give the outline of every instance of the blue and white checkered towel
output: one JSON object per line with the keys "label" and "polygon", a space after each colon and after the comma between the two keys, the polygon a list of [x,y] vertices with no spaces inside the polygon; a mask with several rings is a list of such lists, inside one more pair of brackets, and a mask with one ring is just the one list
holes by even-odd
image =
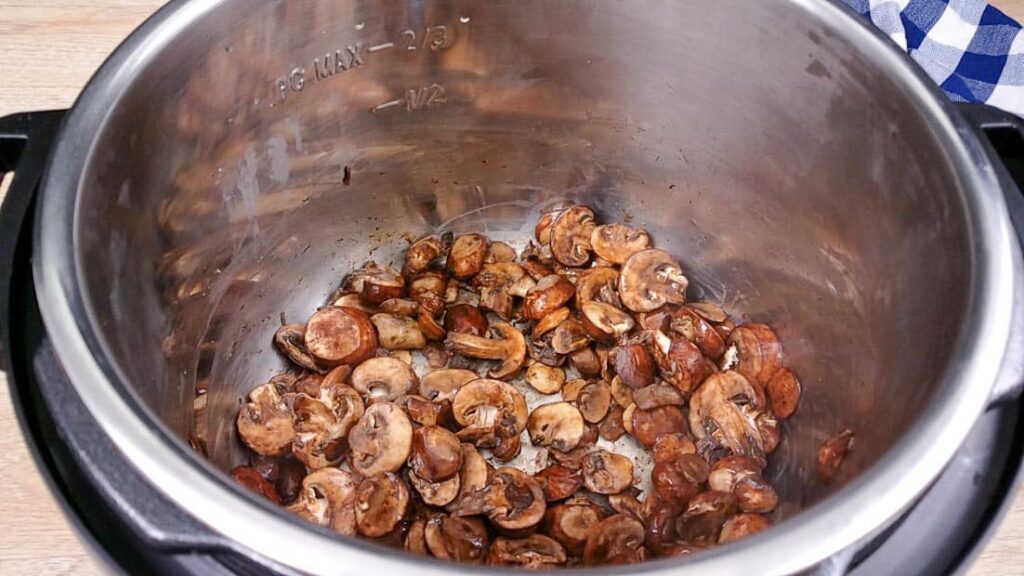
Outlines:
{"label": "blue and white checkered towel", "polygon": [[842,0],[869,19],[909,54],[954,101],[981,102],[1024,116],[1024,35],[1019,24],[983,0]]}

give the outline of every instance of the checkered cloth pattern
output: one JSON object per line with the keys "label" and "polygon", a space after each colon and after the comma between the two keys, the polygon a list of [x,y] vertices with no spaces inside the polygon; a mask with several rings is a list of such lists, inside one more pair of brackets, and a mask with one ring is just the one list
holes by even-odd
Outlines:
{"label": "checkered cloth pattern", "polygon": [[1024,117],[1024,35],[1019,24],[982,0],[843,0],[846,4],[866,17],[908,53],[954,101],[987,103]]}

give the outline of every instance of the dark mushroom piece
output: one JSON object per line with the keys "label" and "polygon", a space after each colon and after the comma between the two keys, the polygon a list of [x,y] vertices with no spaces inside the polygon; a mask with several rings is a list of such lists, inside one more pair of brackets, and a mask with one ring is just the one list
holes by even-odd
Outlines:
{"label": "dark mushroom piece", "polygon": [[387,357],[375,357],[361,363],[352,371],[351,380],[352,387],[367,398],[367,402],[372,404],[381,401],[394,401],[400,397],[415,390],[418,385],[418,379],[415,372],[409,364],[395,358]]}
{"label": "dark mushroom piece", "polygon": [[491,544],[487,564],[503,566],[516,566],[531,569],[538,569],[551,568],[565,564],[567,560],[566,551],[560,543],[553,539],[540,534],[533,534],[523,538],[513,539],[501,537],[496,538]]}
{"label": "dark mushroom piece", "polygon": [[279,350],[293,363],[307,370],[318,372],[322,370],[317,364],[315,359],[308,351],[305,344],[305,326],[300,324],[291,324],[283,326],[276,331],[274,341]]}
{"label": "dark mushroom piece", "polygon": [[348,448],[345,435],[356,419],[351,417],[346,424],[340,425],[332,410],[321,401],[303,394],[297,394],[292,404],[294,416],[296,435],[292,445],[292,454],[308,468],[314,470],[336,465],[344,455]]}
{"label": "dark mushroom piece", "polygon": [[527,277],[524,268],[513,262],[485,264],[481,271],[473,279],[473,285],[479,289],[479,305],[481,309],[492,311],[506,321],[511,319],[514,303],[510,288],[520,280]]}
{"label": "dark mushroom piece", "polygon": [[461,486],[460,476],[456,475],[441,481],[432,482],[422,478],[410,469],[408,473],[409,482],[417,493],[418,493],[425,504],[433,506],[444,506],[453,502],[458,496]]}
{"label": "dark mushroom piece", "polygon": [[664,406],[682,406],[686,404],[684,398],[675,387],[664,384],[652,384],[652,385],[642,388],[633,392],[632,396],[638,408],[644,410],[649,410]]}
{"label": "dark mushroom piece", "polygon": [[663,406],[648,410],[638,409],[635,405],[629,417],[629,423],[626,427],[627,431],[639,442],[646,447],[653,447],[663,435],[688,432],[686,419],[681,410],[675,406]]}
{"label": "dark mushroom piece", "polygon": [[555,310],[545,316],[536,322],[531,332],[531,337],[535,340],[539,339],[556,328],[563,322],[567,320],[572,313],[566,306]]}
{"label": "dark mushroom piece", "polygon": [[394,404],[385,402],[370,406],[350,432],[348,437],[352,455],[351,465],[355,471],[364,476],[368,476],[388,472],[397,472],[408,458],[411,449],[412,437],[412,425],[406,413]]}
{"label": "dark mushroom piece", "polygon": [[624,306],[634,312],[650,312],[668,304],[685,304],[685,293],[688,286],[688,281],[678,261],[665,251],[656,249],[648,249],[632,254],[623,265],[619,275],[619,295]]}
{"label": "dark mushroom piece", "polygon": [[551,227],[555,220],[567,209],[574,205],[570,202],[560,203],[545,212],[539,217],[534,229],[534,238],[542,245],[546,245],[550,244]]}
{"label": "dark mushroom piece", "polygon": [[688,396],[709,376],[715,372],[715,367],[701,352],[697,346],[685,338],[677,335],[670,336],[657,330],[654,334],[654,357],[663,379],[675,387],[683,396]]}
{"label": "dark mushroom piece", "polygon": [[607,415],[612,404],[612,400],[610,388],[605,382],[599,380],[589,383],[581,389],[576,401],[579,411],[586,422],[594,424],[601,422]]}
{"label": "dark mushroom piece", "polygon": [[370,538],[378,538],[390,533],[404,517],[409,500],[408,488],[399,476],[393,473],[383,473],[364,478],[356,490],[355,511],[357,529],[360,535]]}
{"label": "dark mushroom piece", "polygon": [[335,468],[325,468],[307,475],[302,483],[302,489],[296,502],[288,507],[288,511],[316,524],[326,527],[346,536],[354,536],[357,532],[355,501],[359,482],[351,473]]}
{"label": "dark mushroom piece", "polygon": [[286,400],[278,392],[274,384],[268,383],[258,387],[250,392],[248,402],[240,408],[236,424],[238,433],[245,444],[256,453],[267,456],[280,456],[288,453],[296,436],[292,411]]}
{"label": "dark mushroom piece", "polygon": [[457,434],[460,439],[473,441],[477,446],[493,448],[502,437],[518,436],[527,426],[528,411],[524,396],[517,390],[503,381],[492,379],[477,379],[462,386],[453,399],[452,408],[455,420],[464,428]]}
{"label": "dark mushroom piece", "polygon": [[442,235],[431,235],[418,240],[405,251],[405,259],[402,269],[402,275],[407,279],[412,279],[427,269],[432,261],[447,254],[451,246],[452,236],[450,232]]}
{"label": "dark mushroom piece", "polygon": [[836,435],[826,440],[819,448],[817,462],[817,471],[820,478],[827,483],[831,482],[837,477],[840,467],[848,453],[852,448],[854,437],[853,430],[846,429]]}
{"label": "dark mushroom piece", "polygon": [[358,310],[368,314],[374,314],[380,310],[375,306],[366,302],[359,293],[341,292],[331,296],[329,300],[330,306]]}
{"label": "dark mushroom piece", "polygon": [[372,316],[371,320],[377,331],[380,346],[388,350],[415,350],[422,349],[426,344],[426,339],[416,319],[379,313]]}
{"label": "dark mushroom piece", "polygon": [[379,312],[397,316],[412,317],[417,316],[422,307],[414,300],[401,298],[393,298],[384,301],[376,308]]}
{"label": "dark mushroom piece", "polygon": [[483,267],[489,243],[488,239],[480,234],[465,234],[455,238],[447,258],[447,269],[456,279],[465,280],[477,275]]}
{"label": "dark mushroom piece", "polygon": [[741,513],[731,518],[723,524],[717,544],[725,544],[745,538],[762,531],[770,528],[772,524],[770,519],[760,514]]}
{"label": "dark mushroom piece", "polygon": [[583,483],[582,471],[559,464],[552,464],[533,475],[541,484],[545,497],[549,502],[563,500],[572,496]]}
{"label": "dark mushroom piece", "polygon": [[478,519],[438,514],[429,519],[425,527],[425,538],[427,546],[431,554],[438,559],[477,564],[482,563],[487,555],[489,544],[488,532],[484,523]]}
{"label": "dark mushroom piece", "polygon": [[773,330],[766,324],[743,324],[735,328],[729,336],[728,342],[736,347],[737,355],[737,362],[735,370],[751,380],[763,386],[770,382],[777,371],[783,368],[782,348]]}
{"label": "dark mushroom piece", "polygon": [[427,521],[426,519],[420,518],[411,523],[405,537],[403,548],[406,552],[419,555],[429,555],[429,550],[427,546],[425,533]]}
{"label": "dark mushroom piece", "polygon": [[562,307],[571,300],[575,293],[575,288],[573,284],[559,275],[553,274],[541,279],[525,296],[523,302],[523,316],[528,320],[539,320]]}
{"label": "dark mushroom piece", "polygon": [[405,286],[405,282],[402,276],[396,271],[388,267],[379,265],[371,260],[362,268],[349,275],[343,286],[343,290],[360,294],[363,300],[373,305],[377,305],[387,300],[402,297]]}
{"label": "dark mushroom piece", "polygon": [[701,485],[708,479],[710,471],[707,461],[695,454],[686,454],[675,460],[663,460],[656,462],[651,474],[654,491],[657,496],[665,502],[681,505],[685,505],[688,501],[699,493]]}
{"label": "dark mushroom piece", "polygon": [[461,447],[462,453],[462,465],[459,472],[460,484],[458,493],[452,502],[458,502],[467,495],[485,487],[490,473],[490,466],[473,444],[462,443]]}
{"label": "dark mushroom piece", "polygon": [[475,336],[484,337],[488,328],[488,323],[484,314],[477,307],[463,303],[449,305],[444,320],[444,329],[448,332],[453,332]]}
{"label": "dark mushroom piece", "polygon": [[559,542],[570,553],[574,555],[582,555],[588,536],[602,519],[604,515],[599,507],[588,500],[582,499],[574,499],[566,503],[550,507],[545,514],[541,530],[545,534]]}
{"label": "dark mushroom piece", "polygon": [[461,444],[455,434],[439,426],[423,426],[414,431],[412,437],[412,445],[408,461],[411,471],[421,478],[431,482],[439,482],[457,475],[462,465],[462,449]]}
{"label": "dark mushroom piece", "polygon": [[477,374],[471,370],[451,368],[432,370],[426,374],[420,379],[419,388],[420,394],[428,400],[437,401],[453,400],[459,389],[467,383],[480,378]]}
{"label": "dark mushroom piece", "polygon": [[798,408],[801,392],[801,386],[795,375],[788,368],[779,368],[768,382],[765,388],[773,414],[777,419],[786,419],[792,416]]}
{"label": "dark mushroom piece", "polygon": [[680,537],[688,543],[704,546],[711,545],[717,542],[723,525],[726,521],[737,513],[736,499],[732,494],[714,491],[705,491],[690,499],[684,512],[677,521],[677,530]]}
{"label": "dark mushroom piece", "polygon": [[598,267],[583,271],[579,274],[576,284],[576,299],[577,305],[590,301],[596,301],[608,304],[620,309],[622,305],[618,292],[618,287],[620,274],[616,269],[605,267]]}
{"label": "dark mushroom piece", "polygon": [[672,311],[669,323],[670,330],[685,337],[689,341],[695,344],[702,354],[712,359],[718,359],[725,351],[725,341],[712,325],[688,306],[681,306]]}
{"label": "dark mushroom piece", "polygon": [[590,343],[590,339],[586,332],[581,321],[574,317],[570,317],[561,323],[551,334],[551,347],[554,352],[560,355],[567,355],[577,351],[585,347]]}
{"label": "dark mushroom piece", "polygon": [[575,402],[579,399],[579,395],[583,388],[588,384],[587,380],[581,378],[579,379],[574,379],[564,384],[561,391],[563,399],[568,402]]}
{"label": "dark mushroom piece", "polygon": [[624,382],[620,375],[616,375],[611,381],[610,390],[613,398],[618,405],[624,409],[634,403],[633,393],[633,389]]}
{"label": "dark mushroom piece", "polygon": [[604,363],[592,347],[584,347],[570,354],[569,357],[570,365],[579,372],[583,378],[600,378],[604,367]]}
{"label": "dark mushroom piece", "polygon": [[444,339],[446,332],[442,325],[423,307],[419,307],[419,310],[416,316],[418,326],[420,331],[427,340],[435,341],[439,341]]}
{"label": "dark mushroom piece", "polygon": [[484,259],[486,264],[495,263],[515,262],[517,256],[515,250],[506,243],[498,241],[492,241],[489,246]]}
{"label": "dark mushroom piece", "polygon": [[253,467],[241,465],[243,466],[237,466],[230,471],[230,475],[235,482],[252,492],[259,495],[275,504],[280,504],[281,500],[273,484],[258,473]]}
{"label": "dark mushroom piece", "polygon": [[546,507],[546,501],[539,482],[516,468],[503,467],[495,470],[487,485],[482,489],[466,495],[452,509],[453,515],[461,516],[485,515],[498,527],[510,530],[516,530],[534,526],[542,520]]}
{"label": "dark mushroom piece", "polygon": [[624,409],[616,403],[609,410],[607,415],[598,425],[598,429],[600,437],[612,442],[617,440],[626,433],[623,423],[623,417]]}
{"label": "dark mushroom piece", "polygon": [[601,521],[592,529],[588,535],[584,549],[582,561],[585,566],[597,566],[627,564],[639,562],[645,560],[647,556],[644,546],[645,530],[643,524],[631,516],[624,514],[616,514]]}
{"label": "dark mushroom piece", "polygon": [[633,463],[624,456],[603,450],[594,450],[583,459],[583,467],[584,483],[589,490],[598,494],[616,494],[630,487],[633,483]]}
{"label": "dark mushroom piece", "polygon": [[619,338],[632,330],[635,325],[635,321],[631,315],[609,304],[595,301],[586,301],[579,306],[582,323],[587,334],[597,342],[610,345],[616,343]]}
{"label": "dark mushroom piece", "polygon": [[591,237],[591,245],[594,251],[598,256],[612,264],[618,265],[624,263],[632,254],[650,248],[650,237],[645,230],[621,224],[609,224],[595,227]]}
{"label": "dark mushroom piece", "polygon": [[733,454],[749,456],[761,465],[765,462],[764,441],[755,420],[764,410],[764,396],[757,386],[738,372],[728,371],[714,374],[706,380],[691,397],[689,417],[691,429],[698,442],[698,447],[702,444],[709,449],[721,448]]}
{"label": "dark mushroom piece", "polygon": [[499,323],[492,326],[492,332],[496,333],[496,338],[486,338],[453,332],[449,333],[445,342],[450,350],[472,358],[499,360],[499,364],[488,372],[489,377],[497,379],[508,379],[514,377],[520,370],[526,358],[526,342],[524,337],[516,328],[506,323]]}
{"label": "dark mushroom piece", "polygon": [[530,413],[527,423],[527,428],[532,444],[539,446],[550,447],[560,451],[566,452],[576,447],[580,442],[584,434],[584,420],[578,409],[568,402],[556,402],[539,406]]}
{"label": "dark mushroom piece", "polygon": [[625,385],[634,390],[642,388],[654,383],[657,377],[657,366],[654,358],[645,345],[637,342],[622,345],[615,351],[614,364],[617,376]]}
{"label": "dark mushroom piece", "polygon": [[437,272],[426,272],[416,277],[409,285],[409,297],[432,315],[436,316],[444,310],[446,305],[445,297],[447,292],[448,282],[444,275]]}
{"label": "dark mushroom piece", "polygon": [[655,463],[662,462],[670,462],[681,458],[686,455],[697,454],[697,447],[687,434],[681,433],[666,434],[657,440],[653,448],[653,458]]}
{"label": "dark mushroom piece", "polygon": [[552,254],[557,261],[566,266],[575,267],[583,266],[589,261],[591,249],[591,237],[595,228],[594,213],[590,208],[580,205],[575,205],[560,213],[550,226],[550,236],[549,243]]}
{"label": "dark mushroom piece", "polygon": [[313,314],[306,325],[305,338],[306,349],[319,361],[330,366],[345,364],[353,365],[371,357],[375,354],[378,343],[376,328],[366,313],[350,308],[326,307]]}
{"label": "dark mushroom piece", "polygon": [[713,490],[735,494],[740,511],[751,513],[768,513],[775,509],[778,503],[779,499],[775,491],[762,475],[760,465],[752,459],[744,456],[732,455],[720,459],[711,467],[708,479],[709,487]]}

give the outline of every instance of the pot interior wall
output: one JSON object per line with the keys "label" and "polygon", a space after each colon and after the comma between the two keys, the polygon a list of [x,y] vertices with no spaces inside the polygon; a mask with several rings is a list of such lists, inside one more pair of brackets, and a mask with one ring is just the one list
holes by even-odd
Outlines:
{"label": "pot interior wall", "polygon": [[[202,439],[213,463],[225,469],[246,458],[232,428],[243,395],[285,366],[270,344],[282,315],[295,322],[308,317],[351,269],[369,259],[396,264],[408,240],[435,230],[478,231],[522,245],[541,207],[567,198],[593,205],[602,220],[640,225],[684,263],[695,285],[692,297],[719,300],[736,319],[772,322],[805,392],[799,414],[788,423],[771,471],[781,489],[783,517],[816,502],[867,468],[898,440],[929,400],[959,334],[970,283],[969,236],[953,170],[905,90],[841,30],[808,14],[800,1],[604,1],[222,2],[133,65],[138,74],[111,108],[83,182],[77,216],[78,262],[90,309],[113,364],[140,402],[181,440]],[[820,441],[846,427],[857,431],[857,444],[838,483],[825,487],[813,472]],[[192,415],[197,388],[206,391],[197,418]]]}

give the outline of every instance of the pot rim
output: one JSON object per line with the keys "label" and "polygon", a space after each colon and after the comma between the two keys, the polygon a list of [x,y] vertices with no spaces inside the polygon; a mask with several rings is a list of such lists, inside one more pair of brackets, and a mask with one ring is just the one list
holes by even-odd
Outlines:
{"label": "pot rim", "polygon": [[[242,491],[172,434],[135,398],[115,365],[111,363],[95,328],[97,321],[83,295],[81,262],[75,251],[79,181],[92,156],[94,140],[131,79],[170,39],[224,2],[176,0],[160,10],[126,39],[95,74],[65,119],[40,190],[41,198],[35,228],[33,272],[41,314],[58,356],[78,394],[99,425],[143,476],[170,499],[233,545],[259,554],[276,563],[314,573],[397,572],[414,568],[425,575],[458,572],[504,571],[495,568],[455,564],[402,554],[362,540],[338,538]],[[971,238],[972,278],[966,323],[934,399],[902,439],[877,462],[838,492],[766,532],[686,559],[666,559],[629,566],[631,572],[645,573],[668,569],[679,573],[734,574],[741,570],[764,574],[785,574],[801,571],[839,554],[836,561],[849,560],[854,548],[880,532],[916,499],[946,465],[986,406],[1009,341],[1016,263],[1012,246],[1014,236],[996,175],[979,139],[951,103],[902,50],[837,0],[788,0],[837,28],[842,28],[886,69],[901,80],[954,165]],[[590,568],[591,573],[620,574],[624,567]]]}

